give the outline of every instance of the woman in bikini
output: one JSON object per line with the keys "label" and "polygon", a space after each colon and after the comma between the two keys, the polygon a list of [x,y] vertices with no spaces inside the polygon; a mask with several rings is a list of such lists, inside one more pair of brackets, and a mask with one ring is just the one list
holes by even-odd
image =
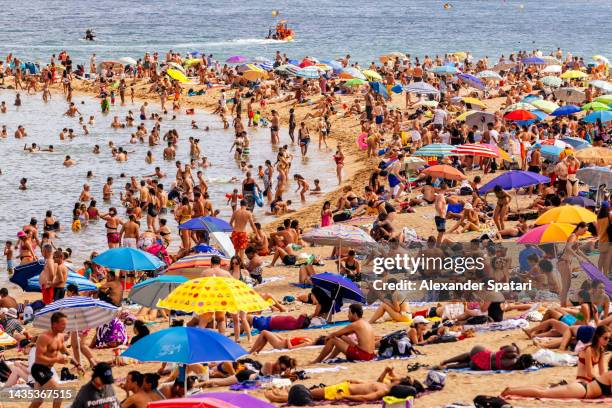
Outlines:
{"label": "woman in bikini", "polygon": [[107,242],[109,248],[115,248],[120,246],[120,240],[119,227],[123,224],[121,220],[117,217],[117,211],[115,207],[111,207],[108,212],[108,213],[100,215],[100,218],[106,221],[105,227],[106,229]]}
{"label": "woman in bikini", "polygon": [[610,338],[610,328],[602,325],[597,327],[592,339],[591,344],[578,353],[578,363],[576,380],[587,383],[593,381],[597,369],[599,376],[604,375],[605,371],[604,360],[604,354],[607,350],[607,345]]}
{"label": "woman in bikini", "polygon": [[43,225],[43,231],[48,232],[51,239],[55,237],[55,233],[59,231],[60,229],[60,224],[57,220],[53,215],[51,210],[47,210]]}
{"label": "woman in bikini", "polygon": [[497,204],[494,210],[493,219],[496,226],[499,231],[503,230],[505,229],[504,225],[505,219],[507,215],[510,201],[511,201],[511,196],[506,191],[505,192],[499,184],[494,187],[494,193],[497,199]]}
{"label": "woman in bikini", "polygon": [[[191,219],[193,212],[192,207],[189,201],[189,197],[184,196],[181,201],[181,205],[177,206],[175,210],[175,218],[179,225],[188,221]],[[186,229],[180,230],[180,235],[182,243],[182,249],[187,250],[191,247],[190,242],[190,231]]]}
{"label": "woman in bikini", "polygon": [[167,219],[163,218],[159,220],[160,227],[159,228],[156,232],[162,240],[163,244],[166,248],[170,245],[172,237],[172,235],[171,231],[167,225]]}
{"label": "woman in bikini", "polygon": [[576,174],[580,166],[580,162],[575,158],[573,154],[569,154],[565,160],[567,167],[567,196],[569,197],[578,195],[579,188],[578,181]]}
{"label": "woman in bikini", "polygon": [[34,252],[31,241],[27,233],[21,230],[17,234],[19,242],[19,253],[20,265],[29,263],[35,261],[37,258]]}
{"label": "woman in bikini", "polygon": [[585,222],[581,222],[576,227],[573,233],[568,238],[564,249],[558,260],[557,266],[562,279],[562,290],[560,294],[561,306],[567,306],[567,298],[570,286],[571,286],[572,262],[573,259],[579,257],[588,262],[590,262],[583,252],[579,249],[578,242],[579,238],[588,232],[587,224]]}
{"label": "woman in bikini", "polygon": [[334,160],[336,164],[336,172],[338,180],[338,184],[342,184],[342,170],[344,165],[344,161],[345,157],[342,151],[341,146],[342,145],[338,144],[336,153],[333,157]]}
{"label": "woman in bikini", "polygon": [[309,337],[283,337],[270,331],[264,330],[255,338],[253,345],[249,351],[250,354],[256,354],[263,350],[267,344],[271,345],[273,349],[290,349],[288,350],[317,345],[324,345],[324,335],[315,340]]}

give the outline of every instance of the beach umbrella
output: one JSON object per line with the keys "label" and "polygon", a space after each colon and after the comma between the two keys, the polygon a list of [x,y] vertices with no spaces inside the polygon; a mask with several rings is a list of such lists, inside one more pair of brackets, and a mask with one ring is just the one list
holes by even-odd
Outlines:
{"label": "beach umbrella", "polygon": [[239,73],[243,73],[250,70],[254,71],[265,72],[263,69],[254,64],[250,63],[246,64],[243,64],[236,67],[236,71]]}
{"label": "beach umbrella", "polygon": [[173,327],[154,332],[142,338],[123,352],[121,356],[144,362],[169,362],[181,364],[188,364],[233,361],[247,354],[243,348],[232,340],[216,331],[193,327]]}
{"label": "beach umbrella", "polygon": [[301,68],[304,68],[315,65],[316,63],[315,61],[305,58],[297,65]]}
{"label": "beach umbrella", "polygon": [[563,149],[569,148],[572,149],[572,145],[568,143],[558,139],[544,139],[534,145],[534,147],[553,146]]}
{"label": "beach umbrella", "polygon": [[310,243],[320,245],[330,245],[337,246],[342,245],[357,249],[362,248],[367,248],[377,244],[375,240],[366,232],[362,229],[355,226],[342,224],[333,224],[331,226],[316,228],[310,230],[302,235],[303,240]]}
{"label": "beach umbrella", "polygon": [[439,94],[439,90],[432,86],[432,85],[425,82],[414,82],[405,86],[404,87],[404,91],[408,92],[420,94]]}
{"label": "beach umbrella", "polygon": [[572,196],[564,199],[563,202],[564,204],[575,205],[583,207],[596,207],[596,202],[588,198],[580,196]]}
{"label": "beach umbrella", "polygon": [[202,59],[195,58],[191,58],[184,61],[183,64],[188,67],[195,66],[193,65],[198,65],[203,63]]}
{"label": "beach umbrella", "polygon": [[335,312],[339,311],[344,300],[354,301],[365,304],[366,302],[365,296],[357,284],[349,279],[338,274],[325,272],[323,273],[315,274],[310,277],[312,283],[314,287],[318,287],[331,293],[332,302],[332,306],[329,313],[328,318]]}
{"label": "beach umbrella", "polygon": [[460,155],[485,157],[495,158],[499,157],[499,153],[494,150],[487,144],[465,144],[457,147],[452,151]]}
{"label": "beach umbrella", "polygon": [[552,56],[548,55],[549,56],[544,56],[538,57],[543,60],[544,60],[547,65],[557,65],[561,63],[558,59]]}
{"label": "beach umbrella", "polygon": [[459,69],[453,66],[449,65],[445,65],[443,66],[439,66],[433,67],[430,71],[436,74],[441,75],[452,75],[457,73],[460,72]]}
{"label": "beach umbrella", "polygon": [[92,260],[93,263],[111,269],[130,271],[147,270],[157,270],[165,265],[161,260],[153,255],[138,249],[126,247],[121,247],[117,248],[111,248],[100,254]]}
{"label": "beach umbrella", "polygon": [[504,173],[485,184],[484,186],[479,189],[479,193],[486,193],[493,190],[497,184],[504,190],[510,190],[545,183],[549,183],[550,179],[548,177],[532,172],[526,171],[512,170]]}
{"label": "beach umbrella", "polygon": [[213,255],[217,255],[222,257],[226,257],[225,253],[209,245],[203,244],[199,244],[193,247],[192,246],[192,250],[198,253],[207,253]]}
{"label": "beach umbrella", "polygon": [[574,70],[569,70],[563,73],[559,76],[563,79],[581,79],[587,77],[588,77],[588,75],[580,71]]}
{"label": "beach umbrella", "polygon": [[505,113],[517,110],[524,110],[531,111],[536,109],[537,108],[529,103],[523,102],[519,102],[510,105],[504,109],[504,113]]}
{"label": "beach umbrella", "polygon": [[190,230],[206,230],[210,232],[232,232],[233,230],[230,224],[226,221],[222,219],[215,217],[209,216],[201,217],[193,218],[179,225],[179,229]]}
{"label": "beach umbrella", "polygon": [[137,61],[134,58],[130,57],[123,57],[119,59],[119,61],[129,65],[137,65]]}
{"label": "beach umbrella", "polygon": [[179,70],[181,73],[186,74],[185,68],[181,65],[175,62],[168,62],[167,65],[172,68],[175,69]]}
{"label": "beach umbrella", "polygon": [[451,180],[464,180],[468,177],[455,168],[451,166],[447,165],[434,165],[423,170],[422,173],[427,175],[433,178],[441,178]]}
{"label": "beach umbrella", "polygon": [[369,82],[366,81],[361,79],[355,78],[351,78],[353,79],[350,79],[345,82],[344,83],[345,86],[360,86]]}
{"label": "beach umbrella", "polygon": [[[191,278],[198,278],[203,270],[211,267],[211,258],[216,254],[210,253],[196,253],[198,254],[189,255],[179,259],[167,267],[166,274],[171,275],[182,275]],[[229,267],[229,259],[226,257],[221,257],[221,267]]]}
{"label": "beach umbrella", "polygon": [[574,88],[569,88],[560,88],[554,91],[553,92],[554,96],[558,99],[566,102],[578,104],[585,100],[586,96],[584,92]]}
{"label": "beach umbrella", "polygon": [[612,121],[612,112],[608,110],[597,110],[599,111],[594,111],[589,114],[582,119],[584,122],[589,123],[596,123],[598,120],[603,123],[610,122]]}
{"label": "beach umbrella", "polygon": [[513,161],[512,157],[504,150],[500,148],[497,144],[492,144],[480,143],[484,146],[486,146],[497,153],[499,157],[506,161],[511,162]]}
{"label": "beach umbrella", "polygon": [[595,101],[610,105],[611,103],[612,105],[612,94],[605,94],[607,95],[602,95],[595,98]]}
{"label": "beach umbrella", "polygon": [[404,157],[403,163],[406,168],[411,169],[416,169],[424,167],[427,163],[426,161],[418,157],[410,156],[406,157]]}
{"label": "beach umbrella", "polygon": [[280,66],[274,69],[277,72],[295,76],[295,75],[300,68],[298,66],[291,64],[285,64]]}
{"label": "beach umbrella", "polygon": [[435,143],[424,146],[413,153],[413,156],[428,157],[444,157],[454,155],[456,154],[452,152],[455,148],[455,146],[450,145],[442,143]]}
{"label": "beach umbrella", "polygon": [[249,70],[250,71],[246,71],[242,74],[243,78],[247,79],[249,81],[256,81],[267,77],[267,73],[261,71]]}
{"label": "beach umbrella", "polygon": [[531,103],[531,104],[540,110],[548,114],[549,114],[553,112],[560,107],[559,106],[559,105],[551,101],[543,100],[535,100],[529,103]]}
{"label": "beach umbrella", "polygon": [[[574,231],[576,227],[574,225],[566,223],[551,223],[534,228],[529,231],[519,238],[517,239],[517,243],[528,244],[533,244],[558,243],[566,242],[569,237]],[[588,236],[588,234],[582,237]]]}
{"label": "beach umbrella", "polygon": [[577,106],[573,105],[565,105],[558,108],[549,114],[553,116],[565,116],[574,114],[581,111],[581,108]]}
{"label": "beach umbrella", "polygon": [[595,87],[604,91],[605,92],[612,92],[612,83],[602,80],[593,80],[588,83],[594,87]]}
{"label": "beach umbrella", "polygon": [[471,97],[463,97],[462,96],[461,101],[467,104],[474,105],[484,108],[488,107],[487,106],[486,103],[485,103],[479,99]]}
{"label": "beach umbrella", "polygon": [[466,121],[467,117],[473,114],[478,113],[484,113],[484,112],[476,110],[470,110],[462,112],[454,119],[459,122],[462,122]]}
{"label": "beach umbrella", "polygon": [[543,73],[560,73],[562,72],[562,68],[561,65],[551,65],[547,66],[540,71]]}
{"label": "beach umbrella", "polygon": [[342,78],[348,78],[348,79],[352,78],[356,78],[364,80],[366,80],[365,76],[362,72],[357,69],[353,67],[345,67],[347,68],[343,68],[339,76]]}
{"label": "beach umbrella", "polygon": [[89,297],[74,296],[63,298],[52,303],[35,312],[33,323],[34,327],[44,330],[49,330],[51,327],[51,316],[56,312],[63,312],[68,318],[66,332],[79,331],[100,326],[110,322],[116,315],[118,311],[117,307],[109,303]]}
{"label": "beach umbrella", "polygon": [[492,70],[497,71],[507,71],[516,67],[518,65],[514,62],[502,62],[504,63],[499,63],[495,65],[492,69]]}
{"label": "beach umbrella", "polygon": [[485,71],[478,72],[475,76],[480,79],[486,79],[503,80],[503,79],[497,72],[490,70],[483,70]]}
{"label": "beach umbrella", "polygon": [[369,82],[369,84],[371,88],[375,93],[380,94],[383,98],[388,99],[390,99],[387,89],[383,83],[379,82]]}
{"label": "beach umbrella", "polygon": [[550,159],[555,160],[559,158],[564,149],[564,148],[558,146],[552,145],[543,145],[539,143],[534,146],[535,147],[540,147],[542,156],[543,156]]}
{"label": "beach umbrella", "polygon": [[584,105],[582,105],[581,109],[587,111],[605,111],[610,110],[609,106],[600,102],[591,102]]}
{"label": "beach umbrella", "polygon": [[[69,270],[67,274],[67,278],[66,285],[67,286],[72,284],[76,286],[79,292],[86,292],[97,291],[98,287],[91,281],[83,276],[73,271]],[[40,275],[36,275],[29,279],[28,280],[28,288],[23,290],[27,292],[40,292],[41,290],[39,279]]]}
{"label": "beach umbrella", "polygon": [[176,69],[168,69],[165,73],[173,79],[178,81],[182,83],[185,83],[189,81],[185,74],[180,71]]}
{"label": "beach umbrella", "polygon": [[0,347],[4,348],[9,347],[15,346],[18,342],[12,337],[5,332],[1,330],[0,331]]}
{"label": "beach umbrella", "polygon": [[326,64],[320,63],[313,65],[316,67],[320,70],[325,72],[329,71],[333,71],[333,68],[330,66]]}
{"label": "beach umbrella", "polygon": [[267,402],[245,393],[231,392],[204,392],[206,393],[196,394],[191,396],[192,399],[211,398],[227,402],[241,408],[275,408],[275,406]]}
{"label": "beach umbrella", "polygon": [[471,127],[478,126],[482,131],[486,127],[488,123],[495,123],[495,116],[493,113],[478,111],[473,111],[473,113],[469,114],[465,119],[466,124]]}
{"label": "beach umbrella", "polygon": [[564,205],[550,209],[536,219],[535,224],[540,225],[554,223],[558,223],[577,224],[581,222],[591,223],[592,222],[596,222],[597,218],[596,214],[582,207],[573,205]]}
{"label": "beach umbrella", "polygon": [[586,140],[574,137],[565,137],[560,140],[568,144],[573,148],[576,150],[587,148],[590,146],[590,143]]}
{"label": "beach umbrella", "polygon": [[[176,398],[154,401],[148,403],[146,408],[240,408],[242,407],[213,398],[202,398],[184,397],[182,398]],[[249,405],[244,406],[249,408]]]}
{"label": "beach umbrella", "polygon": [[532,101],[544,99],[539,95],[530,94],[526,96],[519,102],[521,102],[526,104],[530,104]]}
{"label": "beach umbrella", "polygon": [[237,313],[242,312],[259,312],[269,309],[270,305],[252,288],[245,283],[232,277],[220,277],[216,276],[192,279],[180,285],[165,298],[158,301],[157,307],[167,309],[199,314],[217,312]]}
{"label": "beach umbrella", "polygon": [[612,296],[612,283],[609,278],[605,275],[594,265],[590,262],[583,261],[579,262],[582,269],[587,275],[591,281],[598,280],[604,283],[605,291],[608,296]]}
{"label": "beach umbrella", "polygon": [[19,286],[23,291],[28,291],[29,285],[29,281],[32,277],[37,276],[43,271],[45,264],[45,259],[37,259],[39,260],[24,264],[16,266],[14,270],[13,275],[9,277],[9,281]]}
{"label": "beach umbrella", "polygon": [[330,66],[335,70],[333,71],[338,71],[342,70],[343,67],[341,62],[334,60],[323,60],[321,62]]}
{"label": "beach umbrella", "polygon": [[486,85],[478,78],[470,74],[462,73],[461,73],[457,75],[459,79],[466,83],[467,84],[472,87],[480,90],[484,90],[486,89]]}
{"label": "beach umbrella", "polygon": [[182,276],[163,275],[154,278],[148,279],[133,286],[130,291],[129,298],[132,302],[152,309],[156,308],[157,302],[166,297],[181,284],[189,280]]}
{"label": "beach umbrella", "polygon": [[467,53],[463,51],[458,51],[460,52],[453,52],[452,54],[461,60],[465,60],[467,57]]}
{"label": "beach umbrella", "polygon": [[546,61],[544,59],[536,57],[530,57],[522,60],[522,63],[529,65],[546,65]]}
{"label": "beach umbrella", "polygon": [[273,61],[266,57],[261,56],[257,56],[251,59],[252,64],[253,63],[260,63],[269,64],[273,64]]}
{"label": "beach umbrella", "polygon": [[234,55],[225,60],[227,61],[225,62],[238,64],[240,63],[244,63],[248,61],[248,58],[244,56],[240,55]]}
{"label": "beach umbrella", "polygon": [[520,121],[536,119],[537,117],[536,115],[526,110],[520,109],[519,109],[507,113],[503,116],[505,120],[512,121]]}
{"label": "beach umbrella", "polygon": [[579,159],[582,163],[590,163],[600,165],[608,165],[612,164],[612,149],[608,148],[600,147],[589,147],[581,150],[575,153],[575,157]]}
{"label": "beach umbrella", "polygon": [[562,84],[562,79],[558,77],[552,76],[546,76],[542,78],[541,77],[541,82],[545,85],[551,87],[560,87]]}
{"label": "beach umbrella", "polygon": [[308,66],[297,71],[295,75],[301,77],[311,79],[316,79],[320,77],[320,71],[315,67]]}
{"label": "beach umbrella", "polygon": [[365,69],[367,70],[362,70],[363,75],[370,81],[382,81],[382,76],[381,78],[380,74],[375,71]]}
{"label": "beach umbrella", "polygon": [[577,172],[577,176],[580,181],[592,187],[597,188],[602,185],[608,186],[608,187],[612,186],[612,169],[607,167],[599,166],[592,166],[579,169]]}
{"label": "beach umbrella", "polygon": [[[403,86],[400,84],[395,84],[391,89],[391,91],[397,94],[401,94],[403,91]],[[426,100],[425,102],[427,102]],[[429,102],[431,102],[430,100]]]}

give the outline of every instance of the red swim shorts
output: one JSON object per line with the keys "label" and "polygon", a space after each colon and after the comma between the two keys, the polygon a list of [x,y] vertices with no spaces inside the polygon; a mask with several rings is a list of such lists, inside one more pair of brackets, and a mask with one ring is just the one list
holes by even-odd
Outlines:
{"label": "red swim shorts", "polygon": [[242,231],[233,231],[231,235],[231,240],[236,251],[237,250],[246,249],[248,245],[248,236],[246,232]]}
{"label": "red swim shorts", "polygon": [[346,353],[345,353],[348,360],[357,361],[369,361],[375,359],[375,354],[364,351],[358,347],[351,344],[347,349]]}

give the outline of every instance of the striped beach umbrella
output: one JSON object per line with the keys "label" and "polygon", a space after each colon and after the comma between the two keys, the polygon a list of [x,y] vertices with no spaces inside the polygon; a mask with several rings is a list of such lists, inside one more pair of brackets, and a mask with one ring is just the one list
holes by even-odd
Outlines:
{"label": "striped beach umbrella", "polygon": [[499,153],[493,150],[492,148],[485,144],[465,144],[456,147],[453,151],[453,153],[469,156],[475,156],[495,158],[499,157]]}
{"label": "striped beach umbrella", "polygon": [[365,80],[367,79],[365,75],[360,71],[356,68],[352,67],[347,67],[342,69],[339,75],[341,79],[342,78],[348,79],[355,78]]}
{"label": "striped beach umbrella", "polygon": [[452,152],[456,147],[451,145],[442,143],[434,143],[423,147],[414,152],[412,156],[429,157],[444,157],[453,155],[457,154]]}
{"label": "striped beach umbrella", "polygon": [[[181,275],[193,278],[197,277],[199,273],[201,273],[203,269],[211,267],[211,258],[216,254],[208,253],[199,253],[187,256],[179,259],[168,267],[166,271],[166,275]],[[229,259],[225,257],[221,257],[221,267],[229,267]]]}
{"label": "striped beach umbrella", "polygon": [[574,137],[565,137],[559,140],[565,142],[570,145],[573,149],[578,150],[582,149],[587,148],[591,146],[589,142],[583,139],[578,138]]}
{"label": "striped beach umbrella", "polygon": [[404,91],[408,92],[420,94],[440,94],[439,90],[429,84],[425,82],[414,82],[405,86],[404,87]]}
{"label": "striped beach umbrella", "polygon": [[309,79],[316,79],[320,77],[321,73],[319,69],[315,66],[308,66],[298,70],[295,75],[301,77]]}
{"label": "striped beach umbrella", "polygon": [[74,296],[65,298],[54,302],[37,311],[34,316],[34,327],[48,331],[51,327],[51,316],[57,312],[61,312],[67,316],[67,323],[66,332],[77,331],[93,328],[103,325],[111,321],[117,313],[118,309],[117,307],[109,303],[89,297]]}
{"label": "striped beach umbrella", "polygon": [[353,248],[360,248],[372,246],[377,244],[375,240],[366,232],[362,229],[351,225],[339,224],[335,224],[326,227],[316,228],[311,230],[302,235],[302,238],[307,242],[320,245],[332,245],[336,246],[341,245]]}
{"label": "striped beach umbrella", "polygon": [[280,66],[276,68],[275,67],[275,71],[279,73],[288,75],[295,76],[297,72],[301,69],[297,66],[292,64],[285,64]]}

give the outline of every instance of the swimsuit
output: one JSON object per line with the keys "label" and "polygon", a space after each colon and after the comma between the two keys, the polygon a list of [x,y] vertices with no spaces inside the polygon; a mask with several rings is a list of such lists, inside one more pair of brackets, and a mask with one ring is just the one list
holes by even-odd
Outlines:
{"label": "swimsuit", "polygon": [[324,387],[324,400],[339,400],[344,398],[347,396],[351,395],[349,388],[350,385],[348,381],[346,381],[335,385]]}
{"label": "swimsuit", "polygon": [[373,353],[370,353],[363,350],[357,346],[350,345],[347,349],[345,354],[348,360],[367,361],[373,360],[377,356]]}
{"label": "swimsuit", "polygon": [[31,368],[31,374],[34,379],[39,385],[44,386],[48,381],[52,379],[53,375],[52,370],[47,366],[38,363],[34,363]]}
{"label": "swimsuit", "polygon": [[233,231],[231,235],[231,240],[233,245],[236,250],[246,249],[248,245],[248,236],[246,232],[242,231]]}

